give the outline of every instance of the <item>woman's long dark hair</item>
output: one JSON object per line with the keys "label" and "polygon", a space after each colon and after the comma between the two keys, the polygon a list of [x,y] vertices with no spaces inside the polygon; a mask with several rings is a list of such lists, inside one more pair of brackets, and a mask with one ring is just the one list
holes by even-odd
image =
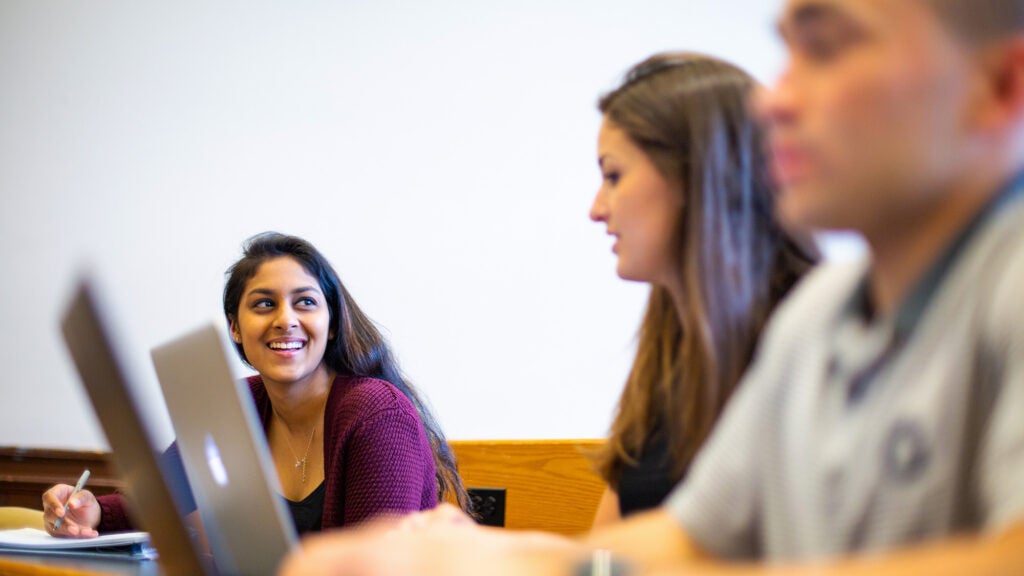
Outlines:
{"label": "woman's long dark hair", "polygon": [[736,66],[700,54],[658,54],[632,67],[619,87],[600,98],[598,107],[607,122],[624,132],[649,157],[664,178],[675,185],[683,199],[674,232],[673,255],[684,300],[678,308],[666,287],[653,285],[639,336],[638,349],[612,425],[610,440],[598,459],[599,471],[612,488],[617,486],[624,465],[635,463],[656,431],[667,435],[670,469],[678,483],[703,442],[750,361],[760,333],[771,310],[817,259],[816,249],[782,230],[774,217],[775,193],[768,177],[762,131],[753,117],[748,101],[756,82]]}
{"label": "woman's long dark hair", "polygon": [[[224,312],[229,322],[236,320],[245,286],[265,261],[280,257],[291,257],[301,264],[305,270],[317,280],[328,304],[330,315],[330,333],[336,336],[328,341],[323,361],[326,366],[339,375],[377,378],[389,382],[404,394],[415,407],[424,426],[434,457],[439,495],[439,500],[454,500],[463,510],[470,511],[470,501],[457,470],[456,459],[439,425],[426,404],[403,375],[393,354],[384,338],[373,323],[358,307],[345,288],[336,272],[324,256],[308,242],[300,238],[273,232],[266,232],[249,238],[243,248],[243,256],[229,270],[223,296]],[[236,348],[242,359],[248,362],[241,344],[236,342]]]}

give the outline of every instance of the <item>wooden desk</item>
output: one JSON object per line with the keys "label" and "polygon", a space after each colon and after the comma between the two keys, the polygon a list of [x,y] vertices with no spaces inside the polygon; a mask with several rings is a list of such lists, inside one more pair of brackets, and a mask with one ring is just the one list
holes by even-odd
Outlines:
{"label": "wooden desk", "polygon": [[139,560],[87,558],[15,553],[0,552],[0,576],[160,576],[159,564],[154,560],[137,561]]}

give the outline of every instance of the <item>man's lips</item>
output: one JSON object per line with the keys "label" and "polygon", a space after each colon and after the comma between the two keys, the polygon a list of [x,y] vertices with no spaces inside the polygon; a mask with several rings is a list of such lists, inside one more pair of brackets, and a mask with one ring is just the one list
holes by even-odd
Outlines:
{"label": "man's lips", "polygon": [[804,148],[790,144],[773,143],[771,147],[771,170],[773,180],[780,185],[791,184],[806,177],[811,167],[810,156]]}
{"label": "man's lips", "polygon": [[610,230],[606,230],[606,234],[613,238],[612,252],[617,254],[617,249],[620,238],[617,232],[613,232]]}

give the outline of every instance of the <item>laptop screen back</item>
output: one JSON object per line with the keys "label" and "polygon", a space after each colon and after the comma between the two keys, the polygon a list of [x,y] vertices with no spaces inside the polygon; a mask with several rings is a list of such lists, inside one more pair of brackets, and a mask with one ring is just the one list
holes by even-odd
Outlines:
{"label": "laptop screen back", "polygon": [[153,350],[152,357],[177,436],[177,442],[218,567],[223,574],[242,574],[248,576],[271,575],[297,540],[293,521],[284,501],[262,427],[246,383],[234,379],[228,355],[234,354],[221,328],[212,323]]}
{"label": "laptop screen back", "polygon": [[213,575],[212,566],[202,560],[198,547],[180,516],[153,445],[153,433],[140,414],[134,383],[138,381],[130,372],[124,350],[104,312],[99,295],[90,280],[84,280],[79,285],[62,321],[64,339],[108,441],[114,466],[125,483],[130,513],[135,524],[150,534],[151,541],[159,555],[158,561],[167,576]]}

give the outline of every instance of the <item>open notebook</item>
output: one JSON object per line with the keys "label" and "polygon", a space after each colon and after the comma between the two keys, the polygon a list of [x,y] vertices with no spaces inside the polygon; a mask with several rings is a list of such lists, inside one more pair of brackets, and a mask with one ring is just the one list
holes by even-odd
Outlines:
{"label": "open notebook", "polygon": [[149,545],[148,533],[135,531],[105,534],[95,538],[57,538],[40,529],[32,528],[17,529],[0,531],[0,551],[7,552],[43,553],[61,555],[86,556],[101,555],[106,557],[117,556],[139,559],[152,559],[156,557],[155,549]]}

